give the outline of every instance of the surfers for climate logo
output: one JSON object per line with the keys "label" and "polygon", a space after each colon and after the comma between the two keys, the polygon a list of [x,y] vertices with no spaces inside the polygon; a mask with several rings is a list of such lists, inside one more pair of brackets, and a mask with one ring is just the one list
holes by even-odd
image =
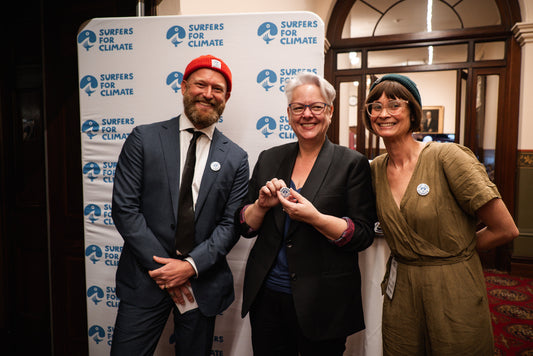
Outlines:
{"label": "surfers for climate logo", "polygon": [[191,48],[208,47],[220,47],[224,46],[224,40],[221,35],[224,28],[224,23],[202,23],[200,24],[189,24],[187,28],[177,25],[175,25],[169,28],[166,33],[166,39],[175,47],[177,47],[187,40],[186,45]]}
{"label": "surfers for climate logo", "polygon": [[79,33],[77,39],[78,44],[82,46],[86,51],[90,51],[94,46],[100,52],[112,52],[129,51],[133,50],[133,44],[131,41],[131,37],[134,33],[133,28],[103,28],[98,30],[98,35],[91,30],[84,30]]}
{"label": "surfers for climate logo", "polygon": [[267,45],[276,40],[279,32],[279,43],[284,46],[299,45],[314,45],[318,44],[318,36],[315,35],[315,29],[319,27],[319,22],[316,20],[289,20],[287,21],[281,21],[279,25],[279,30],[277,25],[272,22],[264,22],[258,27],[257,34]]}
{"label": "surfers for climate logo", "polygon": [[102,118],[100,124],[94,120],[86,120],[82,125],[82,133],[85,133],[91,140],[101,132],[102,133],[101,137],[103,141],[124,140],[129,136],[129,132],[124,132],[126,130],[130,132],[135,123],[135,120],[132,116],[131,118]]}

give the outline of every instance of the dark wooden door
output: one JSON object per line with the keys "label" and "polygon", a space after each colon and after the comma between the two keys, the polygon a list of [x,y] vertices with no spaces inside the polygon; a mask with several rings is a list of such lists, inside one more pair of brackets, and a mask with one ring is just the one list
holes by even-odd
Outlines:
{"label": "dark wooden door", "polygon": [[49,298],[48,246],[46,200],[44,121],[42,88],[41,21],[40,1],[12,2],[12,12],[2,11],[2,33],[6,34],[0,59],[1,157],[2,214],[1,219],[1,293],[2,346],[8,355],[31,354],[38,350],[43,350],[45,355],[50,354],[51,344]]}
{"label": "dark wooden door", "polygon": [[82,216],[82,187],[76,34],[84,21],[97,17],[135,16],[137,0],[104,0],[56,1],[28,0],[11,3],[10,11],[2,11],[1,24],[4,36],[0,61],[0,195],[1,201],[0,214],[0,308],[2,355],[84,355],[88,353],[87,336],[86,299],[83,221]]}

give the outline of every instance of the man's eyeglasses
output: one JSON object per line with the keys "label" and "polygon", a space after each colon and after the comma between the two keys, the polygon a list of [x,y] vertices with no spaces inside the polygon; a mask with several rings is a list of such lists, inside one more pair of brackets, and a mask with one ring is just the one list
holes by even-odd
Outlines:
{"label": "man's eyeglasses", "polygon": [[321,102],[314,102],[316,103],[309,104],[307,105],[299,103],[292,103],[288,105],[290,110],[293,115],[302,115],[307,107],[310,109],[311,113],[315,115],[319,115],[323,113],[328,104]]}
{"label": "man's eyeglasses", "polygon": [[368,103],[365,105],[367,113],[371,116],[377,116],[381,114],[384,108],[386,109],[389,114],[394,115],[398,113],[404,105],[409,101],[397,99],[399,100],[391,100],[384,105],[379,102]]}

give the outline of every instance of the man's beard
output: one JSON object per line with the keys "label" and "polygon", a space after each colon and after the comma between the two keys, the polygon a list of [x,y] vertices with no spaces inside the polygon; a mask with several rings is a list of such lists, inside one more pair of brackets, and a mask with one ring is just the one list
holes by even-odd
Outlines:
{"label": "man's beard", "polygon": [[[183,97],[184,112],[189,119],[194,125],[196,127],[200,129],[207,127],[217,122],[222,114],[225,108],[225,102],[216,103],[218,102],[214,99],[210,100],[205,100],[200,98],[199,94],[196,98],[186,94]],[[201,112],[196,108],[195,103],[198,101],[207,103],[212,105],[213,110],[206,113]]]}

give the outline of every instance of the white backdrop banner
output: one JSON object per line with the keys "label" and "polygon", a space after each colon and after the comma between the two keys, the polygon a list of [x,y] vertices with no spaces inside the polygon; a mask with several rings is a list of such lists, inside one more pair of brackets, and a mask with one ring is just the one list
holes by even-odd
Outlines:
{"label": "white backdrop banner", "polygon": [[[302,71],[309,71],[323,76],[324,60],[324,24],[317,15],[307,12],[284,12],[277,13],[233,14],[210,16],[171,16],[92,19],[83,25],[77,35],[78,47],[84,214],[89,352],[91,356],[109,354],[117,308],[119,301],[115,293],[115,273],[121,252],[123,241],[114,226],[111,216],[111,196],[117,157],[124,142],[134,126],[169,119],[178,115],[182,109],[181,82],[186,65],[200,55],[211,54],[221,58],[227,63],[233,73],[233,90],[225,111],[216,127],[247,151],[252,170],[259,153],[266,148],[296,140],[288,122],[284,89],[286,82]],[[217,319],[212,354],[217,356],[252,355],[248,320],[240,317],[244,268],[251,242],[241,239],[228,257],[235,279],[236,301]],[[167,325],[155,355],[174,355],[171,325]]]}

